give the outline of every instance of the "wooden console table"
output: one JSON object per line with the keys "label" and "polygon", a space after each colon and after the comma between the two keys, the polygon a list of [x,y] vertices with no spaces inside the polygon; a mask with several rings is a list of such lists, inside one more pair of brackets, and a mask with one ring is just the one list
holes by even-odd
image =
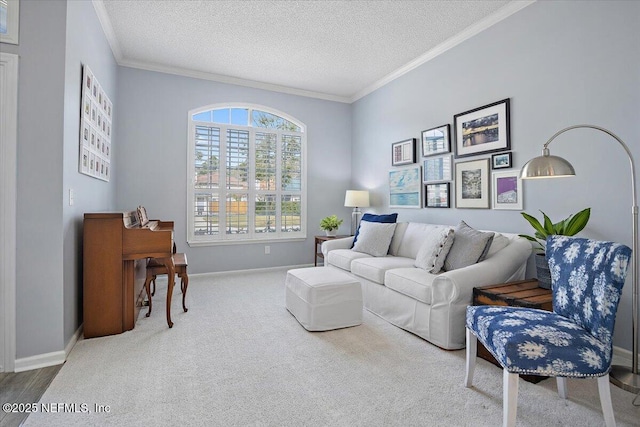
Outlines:
{"label": "wooden console table", "polygon": [[[552,290],[539,287],[537,279],[519,281],[473,288],[473,305],[494,305],[523,307],[540,309],[549,311],[553,311],[552,302]],[[500,367],[500,365],[489,351],[478,341],[477,352],[478,356]],[[548,377],[531,375],[519,375],[528,382],[537,383]]]}

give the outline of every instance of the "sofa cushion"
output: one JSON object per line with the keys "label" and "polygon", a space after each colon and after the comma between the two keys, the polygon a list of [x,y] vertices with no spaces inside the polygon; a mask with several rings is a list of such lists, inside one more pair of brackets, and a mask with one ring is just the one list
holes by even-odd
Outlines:
{"label": "sofa cushion", "polygon": [[503,249],[510,244],[509,238],[499,233],[495,233],[493,240],[489,249],[486,255],[485,259],[489,258],[496,253]]}
{"label": "sofa cushion", "polygon": [[388,270],[385,275],[385,286],[398,292],[405,295],[430,305],[432,301],[432,284],[437,275],[431,274],[419,268],[400,268]]}
{"label": "sofa cushion", "polygon": [[360,224],[359,230],[360,232],[357,240],[354,245],[353,250],[359,252],[365,253],[377,257],[386,256],[388,252],[390,243],[393,236],[396,225],[395,223],[380,223],[364,221]]}
{"label": "sofa cushion", "polygon": [[396,228],[394,232],[394,235],[391,242],[389,250],[389,255],[398,256],[398,252],[403,238],[409,224],[408,222],[396,222]]}
{"label": "sofa cushion", "polygon": [[454,241],[454,233],[453,229],[434,229],[427,236],[416,256],[415,266],[424,270],[430,273],[437,273],[442,269],[447,255]]}
{"label": "sofa cushion", "polygon": [[483,232],[475,229],[469,226],[463,221],[454,230],[455,235],[453,244],[445,261],[445,270],[450,271],[472,265],[484,259],[491,245],[494,236],[494,232]]}
{"label": "sofa cushion", "polygon": [[388,256],[386,257],[370,257],[357,259],[352,262],[351,267],[351,272],[356,275],[364,278],[378,284],[383,285],[386,271],[392,269],[406,267],[412,267],[415,260],[410,258]]}
{"label": "sofa cushion", "polygon": [[350,249],[337,249],[329,252],[327,258],[327,263],[329,264],[347,271],[351,271],[351,264],[353,260],[361,258],[367,258],[372,256],[370,255],[354,251]]}
{"label": "sofa cushion", "polygon": [[355,245],[359,235],[360,230],[360,226],[361,226],[363,221],[366,222],[391,223],[396,223],[397,219],[397,213],[376,215],[376,214],[365,213],[361,219],[360,225],[355,233],[354,238],[353,244]]}
{"label": "sofa cushion", "polygon": [[429,239],[431,234],[435,231],[452,228],[451,226],[428,224],[413,222],[409,222],[396,255],[399,256],[416,259],[417,255],[425,240]]}

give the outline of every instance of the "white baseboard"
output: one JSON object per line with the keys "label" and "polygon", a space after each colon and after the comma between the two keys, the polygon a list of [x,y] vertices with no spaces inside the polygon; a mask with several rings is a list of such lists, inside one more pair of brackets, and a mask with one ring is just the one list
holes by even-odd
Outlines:
{"label": "white baseboard", "polygon": [[632,351],[628,350],[615,346],[613,346],[613,364],[618,364],[628,366],[632,366]]}
{"label": "white baseboard", "polygon": [[58,351],[17,359],[15,361],[15,372],[20,372],[52,366],[64,363],[66,359],[66,355],[64,351]]}
{"label": "white baseboard", "polygon": [[296,265],[284,266],[270,267],[251,269],[237,270],[233,270],[217,272],[200,273],[194,274],[189,274],[189,277],[212,276],[215,276],[231,274],[244,274],[249,273],[264,272],[286,270],[298,268],[304,268],[314,266],[311,264],[304,264],[302,265]]}
{"label": "white baseboard", "polygon": [[15,361],[15,372],[22,372],[30,370],[37,369],[63,364],[80,337],[81,337],[83,329],[83,325],[81,324],[69,341],[64,350],[53,352],[17,359]]}

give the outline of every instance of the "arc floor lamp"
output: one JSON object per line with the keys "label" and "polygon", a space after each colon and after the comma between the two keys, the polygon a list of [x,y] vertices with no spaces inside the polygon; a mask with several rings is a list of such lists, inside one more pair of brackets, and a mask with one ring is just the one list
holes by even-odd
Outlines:
{"label": "arc floor lamp", "polygon": [[593,125],[584,124],[567,127],[557,132],[544,144],[542,156],[534,158],[525,164],[521,171],[521,179],[528,179],[574,176],[575,171],[572,165],[563,158],[551,155],[548,146],[555,138],[567,131],[580,128],[587,128],[596,130],[606,133],[618,142],[625,151],[629,158],[631,169],[632,213],[633,250],[632,273],[632,367],[613,365],[610,373],[610,379],[612,383],[628,391],[635,393],[640,392],[640,377],[638,373],[638,276],[638,208],[636,188],[636,177],[634,160],[629,148],[621,139],[609,130]]}

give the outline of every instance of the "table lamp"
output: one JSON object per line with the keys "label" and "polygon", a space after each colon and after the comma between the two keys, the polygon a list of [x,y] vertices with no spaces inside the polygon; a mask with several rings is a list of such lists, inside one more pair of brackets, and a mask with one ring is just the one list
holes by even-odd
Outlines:
{"label": "table lamp", "polygon": [[358,228],[362,214],[359,208],[366,207],[370,207],[369,200],[369,192],[365,190],[347,190],[346,193],[344,207],[352,207],[353,209],[351,221],[351,235],[355,235],[355,233]]}
{"label": "table lamp", "polygon": [[636,178],[634,160],[629,148],[621,139],[609,130],[593,125],[583,124],[567,127],[557,132],[543,145],[543,155],[535,158],[526,163],[521,171],[521,179],[527,179],[575,176],[575,171],[572,165],[563,158],[551,155],[548,146],[559,135],[572,129],[585,128],[597,130],[607,134],[617,141],[625,151],[630,161],[632,200],[632,224],[633,244],[632,249],[633,253],[632,268],[632,367],[613,365],[610,372],[610,379],[612,383],[628,391],[635,393],[640,392],[640,377],[638,373],[638,264],[638,207],[636,189]]}

